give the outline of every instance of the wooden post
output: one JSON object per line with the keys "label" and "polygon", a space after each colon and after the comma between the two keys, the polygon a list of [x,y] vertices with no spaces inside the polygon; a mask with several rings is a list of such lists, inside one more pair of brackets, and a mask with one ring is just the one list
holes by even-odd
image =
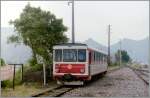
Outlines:
{"label": "wooden post", "polygon": [[16,65],[14,63],[14,67],[13,78],[13,89],[15,89],[15,69]]}
{"label": "wooden post", "polygon": [[44,85],[45,87],[46,85],[46,70],[44,62],[43,65],[43,75],[44,81],[43,79]]}
{"label": "wooden post", "polygon": [[23,63],[22,65],[22,84],[23,82]]}

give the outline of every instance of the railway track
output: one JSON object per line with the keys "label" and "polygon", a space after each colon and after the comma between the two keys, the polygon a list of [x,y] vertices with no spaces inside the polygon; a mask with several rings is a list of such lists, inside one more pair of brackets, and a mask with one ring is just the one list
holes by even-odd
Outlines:
{"label": "railway track", "polygon": [[68,92],[78,87],[68,86],[59,86],[57,87],[52,89],[46,90],[37,94],[32,95],[32,97],[58,97],[66,93],[67,92]]}
{"label": "railway track", "polygon": [[148,86],[149,84],[149,70],[147,70],[139,69],[128,66],[127,67],[131,69],[136,73],[138,77],[142,79]]}
{"label": "railway track", "polygon": [[[66,93],[67,92],[68,92],[76,88],[78,88],[78,86],[66,86],[60,85],[62,86],[55,87],[57,88],[49,89],[46,90],[30,96],[34,97],[58,97]],[[113,72],[122,68],[123,67],[118,67],[120,68],[117,68],[109,70],[108,71],[107,73],[109,73]],[[90,83],[89,82],[89,84],[90,84]]]}

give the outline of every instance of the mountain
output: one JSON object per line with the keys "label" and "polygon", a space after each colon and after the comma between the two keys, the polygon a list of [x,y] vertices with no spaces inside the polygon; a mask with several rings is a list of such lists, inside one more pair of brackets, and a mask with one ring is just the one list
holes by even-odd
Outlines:
{"label": "mountain", "polygon": [[[148,64],[148,52],[149,54],[148,49],[148,45],[149,39],[147,36],[147,38],[140,40],[139,40],[123,39],[121,42],[121,48],[122,50],[126,50],[134,62],[135,61],[141,63]],[[88,44],[89,46],[94,47],[98,49],[100,49],[107,52],[107,47],[102,45],[90,38],[91,39],[86,40],[84,43]],[[110,46],[111,48],[110,47],[111,51],[111,55],[114,57],[113,55],[117,52],[118,49],[120,49],[120,42],[117,42],[117,43]]]}
{"label": "mountain", "polygon": [[15,33],[13,28],[8,28],[4,27],[6,28],[1,28],[1,56],[6,62],[7,63],[24,63],[31,57],[32,53],[30,48],[22,44],[17,45],[15,44],[8,44],[7,41],[8,37]]}
{"label": "mountain", "polygon": [[[122,49],[127,51],[131,58],[135,61],[137,61],[141,63],[145,63],[148,64],[148,52],[149,54],[148,49],[148,45],[149,39],[147,36],[147,38],[140,40],[123,39],[121,42],[121,47]],[[111,48],[111,52],[114,53],[120,48],[120,44],[119,42],[117,43],[112,45]]]}
{"label": "mountain", "polygon": [[100,50],[107,52],[107,47],[103,45],[102,45],[99,43],[90,38],[89,39],[83,42],[84,43],[88,45],[89,47],[93,47]]}

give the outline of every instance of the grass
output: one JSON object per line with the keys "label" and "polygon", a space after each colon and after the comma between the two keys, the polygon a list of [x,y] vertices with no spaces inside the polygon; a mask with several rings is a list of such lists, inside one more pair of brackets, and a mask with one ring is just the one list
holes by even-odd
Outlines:
{"label": "grass", "polygon": [[139,64],[131,64],[131,67],[136,68],[140,68],[141,65]]}
{"label": "grass", "polygon": [[120,67],[121,66],[108,66],[108,70],[112,70]]}
{"label": "grass", "polygon": [[15,87],[14,91],[12,88],[2,88],[1,91],[1,96],[4,97],[29,97],[33,94],[38,93],[36,92],[41,92],[41,91],[46,89],[49,88],[53,88],[57,86],[56,82],[55,81],[51,81],[46,87],[43,87],[41,83],[29,83],[27,84],[23,83],[25,84],[15,86]]}

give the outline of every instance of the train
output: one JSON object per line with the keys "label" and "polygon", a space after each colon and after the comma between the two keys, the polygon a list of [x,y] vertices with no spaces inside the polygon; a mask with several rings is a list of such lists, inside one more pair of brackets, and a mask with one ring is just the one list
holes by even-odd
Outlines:
{"label": "train", "polygon": [[107,71],[107,53],[101,50],[96,49],[91,47],[86,44],[82,43],[67,43],[63,44],[58,44],[53,46],[53,77],[57,82],[58,84],[69,85],[84,85],[85,82],[91,80],[93,76],[103,73],[106,73]]}

